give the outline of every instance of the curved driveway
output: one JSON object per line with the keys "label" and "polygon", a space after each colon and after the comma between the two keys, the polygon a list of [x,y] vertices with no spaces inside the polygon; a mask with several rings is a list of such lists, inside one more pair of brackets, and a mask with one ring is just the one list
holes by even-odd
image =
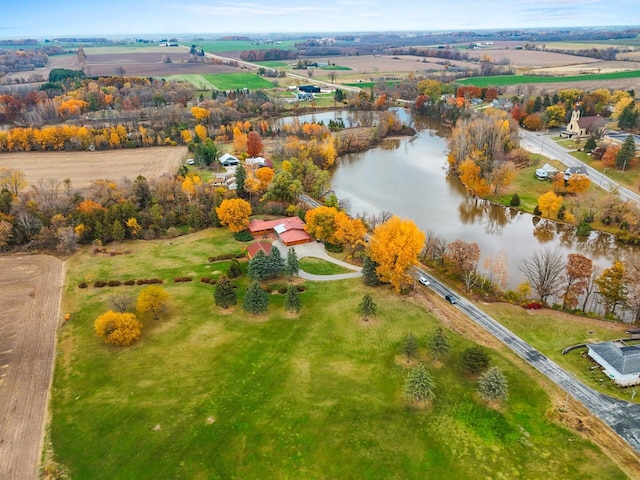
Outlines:
{"label": "curved driveway", "polygon": [[606,423],[636,450],[640,453],[640,405],[612,398],[594,390],[578,380],[555,363],[470,302],[452,291],[422,270],[418,269],[420,275],[427,276],[431,282],[430,288],[443,297],[447,294],[455,295],[458,299],[457,308],[479,325],[488,331],[518,355],[556,384],[575,399],[582,403],[592,414]]}
{"label": "curved driveway", "polygon": [[286,258],[287,254],[289,248],[294,248],[298,258],[311,257],[320,258],[329,262],[343,267],[353,271],[353,273],[348,273],[332,275],[317,275],[308,273],[300,270],[298,276],[307,280],[320,281],[327,281],[361,277],[361,268],[339,260],[334,258],[327,254],[323,244],[315,242],[297,245],[290,247],[285,246],[279,239],[272,243],[280,250],[283,258]]}

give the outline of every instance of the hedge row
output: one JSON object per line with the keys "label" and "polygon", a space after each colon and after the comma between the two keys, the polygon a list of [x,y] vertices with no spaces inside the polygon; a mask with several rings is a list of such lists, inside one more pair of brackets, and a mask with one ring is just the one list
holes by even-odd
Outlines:
{"label": "hedge row", "polygon": [[[107,281],[107,282],[99,280],[93,282],[93,288],[101,288],[106,286],[113,287],[124,285],[130,286],[133,285],[141,285],[158,284],[162,284],[164,280],[157,278],[153,278],[151,279],[143,279],[133,280],[133,279],[124,281],[114,280]],[[79,288],[83,289],[89,286],[87,282],[82,282],[78,284]]]}
{"label": "hedge row", "polygon": [[229,260],[235,258],[242,258],[246,256],[246,252],[243,252],[239,253],[231,253],[214,256],[208,258],[208,262],[213,262],[225,260]]}

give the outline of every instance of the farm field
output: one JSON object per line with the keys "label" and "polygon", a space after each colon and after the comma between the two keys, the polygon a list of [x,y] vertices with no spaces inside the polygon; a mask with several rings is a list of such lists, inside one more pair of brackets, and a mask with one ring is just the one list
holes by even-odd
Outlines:
{"label": "farm field", "polygon": [[212,53],[222,53],[233,54],[234,57],[239,57],[240,52],[247,50],[285,49],[292,49],[297,40],[285,40],[280,43],[266,44],[257,44],[251,41],[237,40],[217,40],[219,41],[191,42],[181,42],[185,47],[189,48],[192,43],[197,45],[199,48],[203,48],[205,52]]}
{"label": "farm field", "polygon": [[0,257],[0,333],[0,404],[2,408],[0,421],[0,479],[38,479],[38,467],[43,446],[44,427],[47,416],[48,396],[50,388],[55,354],[56,334],[61,318],[59,310],[64,271],[62,262],[55,257],[41,255]]}
{"label": "farm field", "polygon": [[535,50],[496,49],[488,48],[469,50],[465,52],[472,58],[480,58],[486,55],[492,58],[494,62],[507,61],[515,68],[521,68],[546,67],[597,62],[599,60],[584,57],[559,53]]}
{"label": "farm field", "polygon": [[[51,441],[55,460],[74,480],[91,479],[201,478],[222,479],[340,478],[349,479],[408,478],[477,479],[496,478],[498,472],[506,477],[626,479],[619,467],[590,442],[553,422],[554,399],[533,380],[534,372],[520,370],[501,349],[490,349],[491,362],[502,367],[509,381],[510,397],[503,405],[488,405],[475,395],[475,378],[461,371],[460,354],[472,342],[447,329],[452,349],[448,356],[436,362],[426,349],[427,339],[440,322],[422,306],[427,301],[442,319],[454,315],[441,299],[427,295],[399,297],[386,288],[368,289],[359,281],[305,282],[300,315],[283,312],[283,295],[271,294],[269,312],[258,316],[246,315],[239,305],[223,312],[213,305],[212,286],[197,281],[202,276],[213,277],[227,268],[228,262],[208,263],[209,256],[241,251],[247,245],[236,242],[226,230],[212,229],[170,240],[121,243],[122,255],[100,257],[87,248],[69,259],[64,305],[73,318],[61,329],[52,403]],[[100,280],[161,277],[170,296],[170,308],[158,321],[146,321],[140,343],[122,350],[103,345],[91,329],[96,316],[109,308],[109,298],[114,293],[135,295],[142,287],[77,288],[78,283],[89,278]],[[409,365],[398,349],[410,331],[420,342],[419,356],[436,378],[436,399],[426,408],[407,403],[401,396]],[[363,293],[371,293],[378,306],[378,315],[366,323],[354,312]],[[236,281],[240,302],[249,281],[244,276]],[[172,283],[174,276],[194,276],[192,283]]]}
{"label": "farm field", "polygon": [[515,75],[484,77],[476,77],[459,80],[458,83],[466,85],[475,85],[480,87],[489,86],[510,86],[519,84],[552,83],[561,83],[595,81],[605,81],[625,79],[635,79],[640,78],[640,70],[620,72],[603,74],[577,75],[558,77],[551,77],[528,75]]}
{"label": "farm field", "polygon": [[134,180],[139,174],[149,178],[157,177],[166,173],[173,173],[180,165],[186,156],[187,151],[186,147],[150,147],[145,148],[87,152],[32,152],[6,153],[0,154],[0,168],[16,168],[22,170],[25,174],[27,182],[31,185],[36,185],[43,181],[47,182],[51,179],[61,182],[66,179],[70,179],[73,187],[80,188],[86,187],[95,179],[107,179],[118,181],[126,177]]}
{"label": "farm field", "polygon": [[256,89],[273,88],[272,82],[252,73],[224,73],[226,74],[204,75],[202,76],[219,90],[232,90],[246,88],[253,90]]}
{"label": "farm field", "polygon": [[191,83],[196,89],[204,91],[211,90],[215,90],[215,86],[201,74],[178,74],[174,75],[169,75],[162,78],[168,81],[173,81]]}

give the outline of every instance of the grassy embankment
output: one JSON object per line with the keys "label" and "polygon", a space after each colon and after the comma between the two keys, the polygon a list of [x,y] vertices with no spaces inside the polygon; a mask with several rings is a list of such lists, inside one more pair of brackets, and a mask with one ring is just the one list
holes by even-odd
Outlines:
{"label": "grassy embankment", "polygon": [[[283,295],[272,295],[268,313],[258,316],[246,315],[239,306],[224,312],[213,306],[212,287],[197,280],[225,270],[228,262],[208,263],[207,257],[244,249],[226,231],[216,229],[170,240],[125,243],[120,246],[132,253],[110,257],[95,257],[88,247],[68,260],[64,307],[73,317],[60,331],[52,401],[51,441],[58,461],[67,466],[73,479],[207,478],[212,479],[318,478],[365,479],[392,478],[584,478],[621,479],[626,477],[596,446],[549,420],[551,400],[533,379],[538,375],[517,368],[501,350],[491,350],[492,363],[503,368],[510,384],[510,399],[502,405],[488,405],[475,394],[475,380],[461,370],[460,355],[472,342],[448,330],[452,351],[442,362],[434,362],[424,345],[440,322],[410,297],[398,297],[387,289],[368,289],[358,280],[306,283],[301,314],[295,317],[282,311]],[[137,292],[143,287],[77,288],[79,282],[89,279],[118,279],[163,277],[172,305],[159,321],[147,321],[139,344],[127,349],[104,346],[92,331],[93,320],[108,307],[112,293]],[[401,398],[407,366],[397,349],[410,331],[420,340],[420,358],[433,373],[437,385],[435,402],[419,409]],[[364,293],[371,293],[378,305],[378,317],[364,323],[354,312]],[[175,276],[193,275],[193,283],[171,283]],[[249,282],[245,276],[237,281],[240,298]]]}
{"label": "grassy embankment", "polygon": [[[589,359],[582,356],[586,348],[578,349],[562,355],[562,350],[568,346],[586,343],[592,343],[630,337],[625,332],[628,326],[619,322],[611,322],[580,317],[550,310],[528,311],[518,306],[506,304],[491,304],[482,306],[485,311],[496,318],[508,328],[591,387],[606,394],[632,402],[631,398],[633,389],[620,389],[607,379],[600,369],[591,369],[594,365]],[[640,404],[640,398],[635,397],[634,401]]]}

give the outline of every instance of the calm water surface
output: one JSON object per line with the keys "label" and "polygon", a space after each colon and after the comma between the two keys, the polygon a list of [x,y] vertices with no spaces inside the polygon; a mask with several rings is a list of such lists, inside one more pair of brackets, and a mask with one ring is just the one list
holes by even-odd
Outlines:
{"label": "calm water surface", "polygon": [[332,178],[332,187],[339,199],[350,199],[350,214],[362,212],[374,214],[384,210],[390,211],[402,218],[412,219],[424,232],[430,229],[449,242],[459,238],[468,242],[478,242],[483,256],[499,254],[504,249],[509,261],[509,287],[513,288],[524,279],[518,267],[522,259],[531,255],[534,251],[546,248],[558,249],[564,254],[581,253],[593,259],[596,264],[607,268],[617,258],[630,252],[629,247],[618,245],[610,235],[593,232],[589,238],[576,238],[572,227],[554,223],[511,209],[493,205],[466,195],[464,188],[457,180],[448,178],[445,173],[447,144],[444,137],[446,133],[438,125],[417,125],[420,130],[417,138],[387,140],[380,146],[367,152],[342,156]]}

